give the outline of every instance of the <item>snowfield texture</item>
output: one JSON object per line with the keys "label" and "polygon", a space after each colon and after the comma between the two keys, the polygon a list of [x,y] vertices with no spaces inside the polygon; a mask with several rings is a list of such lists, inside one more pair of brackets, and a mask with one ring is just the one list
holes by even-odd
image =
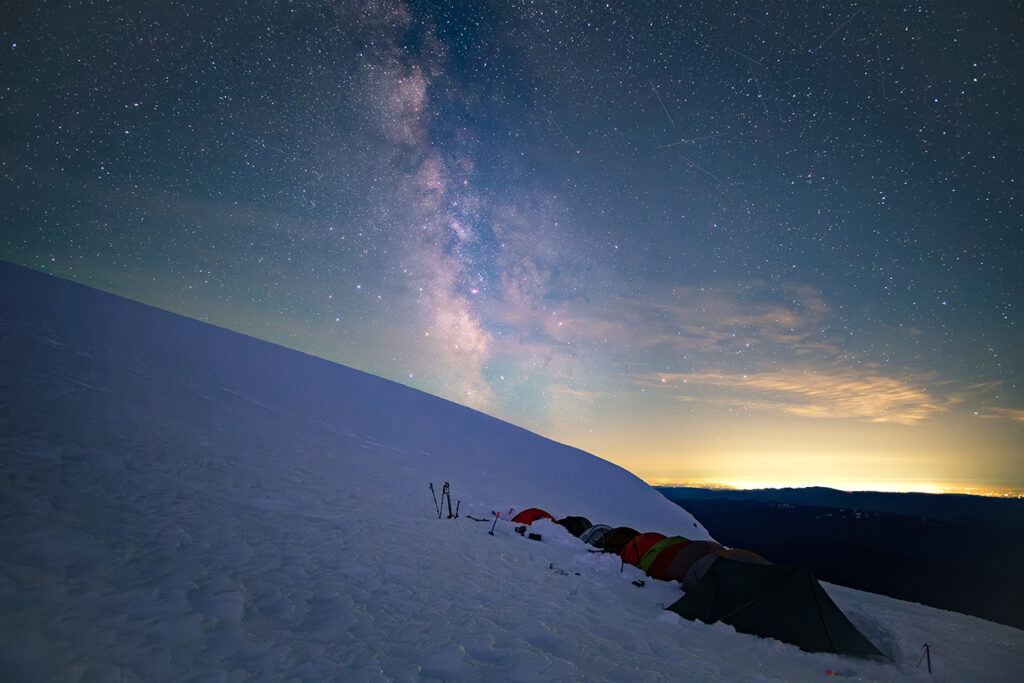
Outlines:
{"label": "snowfield texture", "polygon": [[[538,506],[559,517],[578,513],[596,522],[708,539],[708,534],[691,516],[622,468],[455,404],[355,370],[0,262],[0,640],[0,679],[7,681],[491,681],[828,680],[834,672],[849,680],[1018,680],[1024,668],[1024,630],[826,584],[832,599],[892,661],[878,662],[807,653],[780,642],[737,633],[730,626],[689,622],[663,609],[682,595],[678,584],[650,580],[612,556],[596,553],[549,520],[532,525],[541,542],[518,536],[504,519],[489,536],[491,511]],[[446,481],[461,504],[460,519],[438,519],[428,485]],[[918,664],[926,642],[931,646],[933,674]]]}

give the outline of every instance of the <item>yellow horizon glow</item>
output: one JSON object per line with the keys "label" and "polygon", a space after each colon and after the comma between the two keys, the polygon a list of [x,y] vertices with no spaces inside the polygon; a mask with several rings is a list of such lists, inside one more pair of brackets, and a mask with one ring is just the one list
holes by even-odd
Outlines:
{"label": "yellow horizon glow", "polygon": [[616,413],[594,431],[560,434],[561,439],[625,468],[656,487],[676,485],[743,489],[825,487],[845,491],[914,492],[937,494],[964,494],[1005,498],[1024,498],[1024,462],[1020,460],[1021,426],[1010,422],[998,425],[960,415],[911,425],[776,416],[775,420],[752,414],[726,417],[711,412],[683,427],[679,415],[651,413],[644,414]]}
{"label": "yellow horizon glow", "polygon": [[1024,498],[1024,490],[1016,489],[1012,487],[1003,488],[980,486],[969,486],[959,483],[868,481],[853,483],[848,480],[834,481],[730,480],[694,480],[663,478],[644,478],[645,482],[653,486],[664,487],[680,486],[693,488],[735,490],[823,487],[848,492],[926,493],[931,494],[962,494],[1003,498]]}

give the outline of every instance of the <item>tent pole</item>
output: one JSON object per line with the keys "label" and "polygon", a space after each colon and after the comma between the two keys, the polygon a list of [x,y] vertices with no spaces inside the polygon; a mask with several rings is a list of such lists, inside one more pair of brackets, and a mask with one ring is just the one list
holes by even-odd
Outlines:
{"label": "tent pole", "polygon": [[808,582],[812,589],[812,594],[814,597],[814,601],[825,636],[834,653],[836,649],[831,637],[828,627],[823,615],[820,602],[817,593],[813,590],[814,586],[813,585],[814,579],[808,570],[807,576]]}

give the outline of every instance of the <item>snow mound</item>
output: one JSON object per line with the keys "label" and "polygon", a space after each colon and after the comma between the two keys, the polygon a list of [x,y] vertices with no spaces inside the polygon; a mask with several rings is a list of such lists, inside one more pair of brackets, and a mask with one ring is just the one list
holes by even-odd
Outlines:
{"label": "snow mound", "polygon": [[[678,585],[648,579],[614,557],[594,552],[547,519],[531,526],[539,542],[519,535],[502,519],[490,536],[492,511],[537,505],[558,517],[577,513],[600,523],[707,539],[708,534],[691,516],[619,466],[457,405],[364,373],[31,271],[0,263],[0,633],[2,680],[450,680],[806,680],[834,671],[871,680],[1011,680],[1024,664],[1024,632],[976,619],[831,586],[826,587],[859,628],[892,657],[892,664],[807,654],[791,646],[681,619],[662,609],[679,597]],[[428,484],[448,481],[460,518],[438,519]],[[925,641],[931,645],[934,676],[915,666]]]}

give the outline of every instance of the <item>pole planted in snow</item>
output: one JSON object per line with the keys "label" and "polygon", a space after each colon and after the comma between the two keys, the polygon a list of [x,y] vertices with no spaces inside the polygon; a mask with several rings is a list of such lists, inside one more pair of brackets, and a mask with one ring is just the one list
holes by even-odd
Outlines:
{"label": "pole planted in snow", "polygon": [[927,668],[930,675],[932,671],[930,656],[930,646],[926,642],[923,646],[924,652],[918,662],[917,667],[920,667],[921,661],[927,659]]}
{"label": "pole planted in snow", "polygon": [[429,486],[435,503],[435,507],[439,520],[441,516],[441,509],[438,503],[435,491],[432,482],[430,482]]}

